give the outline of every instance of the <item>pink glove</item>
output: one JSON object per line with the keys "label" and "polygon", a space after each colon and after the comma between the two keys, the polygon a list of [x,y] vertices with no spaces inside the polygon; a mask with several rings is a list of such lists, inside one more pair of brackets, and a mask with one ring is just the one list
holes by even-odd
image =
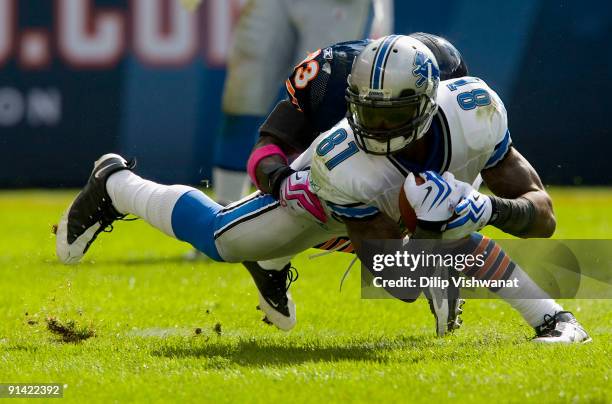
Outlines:
{"label": "pink glove", "polygon": [[310,190],[309,181],[309,171],[299,171],[286,178],[280,189],[280,193],[279,200],[282,206],[288,207],[293,211],[298,214],[305,211],[321,222],[326,223],[328,219],[322,204],[316,195]]}

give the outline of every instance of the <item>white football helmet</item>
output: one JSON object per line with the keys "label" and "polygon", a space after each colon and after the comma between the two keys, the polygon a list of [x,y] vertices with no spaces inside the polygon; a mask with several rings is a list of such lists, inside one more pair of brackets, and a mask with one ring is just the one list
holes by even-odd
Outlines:
{"label": "white football helmet", "polygon": [[390,35],[372,42],[363,50],[355,60],[348,81],[347,97],[348,105],[348,119],[360,148],[371,154],[386,155],[399,151],[423,136],[428,129],[437,110],[436,98],[440,75],[438,64],[432,52],[420,41],[412,37],[400,35]]}

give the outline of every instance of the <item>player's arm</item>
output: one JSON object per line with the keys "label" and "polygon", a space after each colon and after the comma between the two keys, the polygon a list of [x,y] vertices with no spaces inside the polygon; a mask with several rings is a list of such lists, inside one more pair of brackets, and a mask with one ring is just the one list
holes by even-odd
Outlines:
{"label": "player's arm", "polygon": [[247,170],[252,181],[262,192],[271,194],[277,198],[281,182],[294,172],[289,166],[293,158],[304,151],[308,146],[314,135],[307,120],[302,112],[294,107],[288,100],[279,102],[260,129],[260,137],[253,150],[247,163]]}
{"label": "player's arm", "polygon": [[366,219],[344,219],[348,234],[354,248],[358,256],[361,257],[361,250],[364,240],[387,239],[401,239],[402,237],[399,225],[381,211],[379,213]]}
{"label": "player's arm", "polygon": [[292,73],[285,82],[288,98],[278,103],[260,129],[260,138],[249,158],[247,165],[247,170],[252,181],[262,192],[271,194],[278,199],[280,186],[284,179],[295,173],[289,166],[293,157],[307,149],[318,134],[311,123],[302,106],[307,104],[311,90],[311,83],[317,76],[321,50],[318,50],[307,57],[295,67]]}
{"label": "player's arm", "polygon": [[288,156],[293,153],[288,146],[274,137],[263,135],[256,144],[252,152],[247,166],[251,179],[258,189],[265,193],[270,194],[278,199],[280,186],[283,180],[295,172],[290,168]]}
{"label": "player's arm", "polygon": [[544,187],[538,174],[528,161],[515,149],[511,147],[506,156],[496,165],[481,172],[483,180],[495,196],[491,197],[492,207],[492,215],[489,223],[507,233],[523,238],[536,237],[551,237],[555,230],[556,223],[551,199]]}

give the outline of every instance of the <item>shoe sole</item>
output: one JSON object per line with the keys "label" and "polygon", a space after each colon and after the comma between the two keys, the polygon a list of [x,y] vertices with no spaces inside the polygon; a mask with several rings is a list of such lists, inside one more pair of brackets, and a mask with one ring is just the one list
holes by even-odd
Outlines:
{"label": "shoe sole", "polygon": [[84,255],[85,248],[100,226],[99,224],[92,226],[71,244],[69,244],[67,240],[68,228],[68,216],[74,202],[74,201],[63,214],[57,227],[56,240],[56,254],[60,262],[69,265],[78,264]]}
{"label": "shoe sole", "polygon": [[568,345],[573,344],[584,344],[591,343],[593,338],[589,337],[586,339],[581,341],[575,342],[577,341],[558,341],[541,339],[535,338],[530,341],[537,344],[545,344],[549,345],[560,344]]}
{"label": "shoe sole", "polygon": [[[449,322],[449,307],[448,303],[443,303],[441,311],[436,311],[434,308],[437,304],[434,298],[435,294],[431,294],[432,298],[429,303],[430,309],[434,315],[436,322],[436,334],[438,337],[442,337],[453,332],[461,327],[462,323],[460,316],[463,312],[462,308],[465,303],[465,299],[457,299],[456,303],[453,308],[454,312],[453,320]],[[441,312],[442,316],[438,315]]]}
{"label": "shoe sole", "polygon": [[[56,254],[60,262],[69,265],[78,263],[82,258],[88,243],[99,228],[99,224],[91,227],[79,237],[71,244],[67,242],[68,228],[68,217],[74,203],[78,197],[78,194],[70,205],[62,215],[58,224],[56,234]],[[92,173],[97,169],[99,165],[108,159],[113,158],[125,159],[119,155],[110,153],[112,154],[105,154],[95,161]]]}
{"label": "shoe sole", "polygon": [[258,293],[259,297],[259,307],[264,313],[268,320],[275,326],[279,329],[283,331],[289,331],[295,327],[296,323],[296,309],[295,304],[291,298],[289,298],[288,305],[290,316],[288,317],[279,312],[266,301],[260,293]]}

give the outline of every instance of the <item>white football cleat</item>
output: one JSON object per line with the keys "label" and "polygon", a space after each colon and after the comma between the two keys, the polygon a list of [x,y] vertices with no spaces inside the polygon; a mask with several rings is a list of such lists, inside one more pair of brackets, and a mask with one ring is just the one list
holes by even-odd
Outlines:
{"label": "white football cleat", "polygon": [[454,283],[450,281],[453,276],[460,276],[456,271],[441,267],[436,267],[432,273],[433,276],[449,281],[449,287],[443,289],[438,286],[431,286],[424,289],[424,293],[428,300],[429,304],[430,310],[434,316],[436,324],[436,336],[443,337],[448,334],[461,327],[462,321],[460,316],[463,312],[462,308],[466,300],[459,298],[460,290],[454,286]]}
{"label": "white football cleat", "polygon": [[587,343],[592,341],[588,334],[570,311],[560,311],[553,316],[545,315],[545,322],[540,326],[535,328],[537,336],[533,338],[532,342],[552,344],[559,343],[563,344],[578,343]]}

